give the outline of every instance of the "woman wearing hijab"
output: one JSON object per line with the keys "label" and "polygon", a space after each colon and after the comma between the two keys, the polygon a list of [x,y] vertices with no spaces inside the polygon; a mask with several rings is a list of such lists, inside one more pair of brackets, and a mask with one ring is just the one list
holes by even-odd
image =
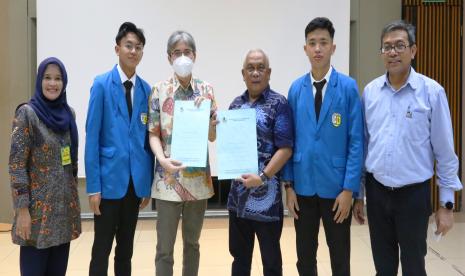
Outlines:
{"label": "woman wearing hijab", "polygon": [[13,243],[20,245],[20,268],[22,276],[65,275],[68,261],[70,241],[77,238],[81,232],[80,207],[77,189],[77,162],[78,136],[74,113],[67,103],[66,96],[67,74],[64,66],[59,59],[52,57],[46,59],[39,65],[34,95],[28,103],[18,106],[13,123],[9,164],[9,171],[13,202],[15,213],[12,234]]}

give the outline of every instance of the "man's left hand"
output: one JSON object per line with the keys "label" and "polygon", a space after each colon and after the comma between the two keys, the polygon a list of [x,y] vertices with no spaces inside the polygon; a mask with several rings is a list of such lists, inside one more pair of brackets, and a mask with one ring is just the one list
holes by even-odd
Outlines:
{"label": "man's left hand", "polygon": [[351,209],[352,201],[352,191],[347,190],[343,190],[337,197],[335,200],[332,211],[335,212],[334,221],[337,223],[342,223],[345,219],[349,217]]}
{"label": "man's left hand", "polygon": [[143,198],[139,206],[140,211],[141,210],[143,209],[149,204],[151,197],[147,197]]}
{"label": "man's left hand", "polygon": [[353,205],[353,216],[357,222],[361,225],[365,223],[364,204],[364,200],[362,199],[356,199]]}
{"label": "man's left hand", "polygon": [[260,176],[259,176],[255,174],[244,174],[240,176],[242,177],[237,179],[237,181],[239,181],[247,188],[257,187],[262,185],[263,184],[261,179]]}
{"label": "man's left hand", "polygon": [[435,218],[436,223],[437,227],[437,231],[434,233],[437,235],[441,233],[443,237],[453,226],[454,220],[453,215],[453,211],[447,209],[443,207],[441,207],[436,211]]}

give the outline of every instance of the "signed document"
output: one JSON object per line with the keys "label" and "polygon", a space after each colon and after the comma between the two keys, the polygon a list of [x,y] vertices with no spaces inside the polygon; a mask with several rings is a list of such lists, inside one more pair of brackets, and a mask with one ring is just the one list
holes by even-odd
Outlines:
{"label": "signed document", "polygon": [[206,167],[207,163],[207,156],[208,136],[211,101],[209,100],[204,100],[199,107],[194,106],[194,101],[175,101],[174,107],[173,126],[171,149],[171,153],[170,157],[175,160],[182,162],[183,165],[187,167]]}
{"label": "signed document", "polygon": [[256,113],[255,109],[236,109],[238,110],[217,111],[217,119],[219,123],[216,128],[217,134],[217,159],[218,179],[235,179],[246,173],[251,173],[258,174],[258,161],[257,144],[256,121]]}

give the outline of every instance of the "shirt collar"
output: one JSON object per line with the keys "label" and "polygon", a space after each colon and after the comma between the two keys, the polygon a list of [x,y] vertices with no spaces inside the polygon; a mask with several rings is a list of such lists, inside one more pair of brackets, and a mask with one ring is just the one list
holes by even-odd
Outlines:
{"label": "shirt collar", "polygon": [[[418,76],[418,72],[417,74],[413,67],[410,67],[410,70],[409,75],[406,81],[398,91],[399,91],[408,85],[415,91],[419,84]],[[384,77],[382,82],[380,85],[381,87],[386,86],[387,86],[393,89],[389,81],[388,74],[388,72],[387,71],[384,75]]]}
{"label": "shirt collar", "polygon": [[117,68],[121,81],[121,82],[123,85],[125,81],[129,80],[133,83],[133,87],[135,87],[136,77],[136,73],[129,79],[123,71],[120,65],[118,64],[117,63]]}
{"label": "shirt collar", "polygon": [[[175,73],[172,78],[173,90],[173,92],[178,90],[178,89],[181,85],[179,80],[176,75]],[[189,86],[192,87],[192,90],[195,91],[194,86],[194,77],[195,76],[191,75],[191,78]],[[190,87],[185,88],[187,89]]]}
{"label": "shirt collar", "polygon": [[[258,102],[264,100],[266,101],[270,93],[270,86],[268,85],[261,94],[260,97],[254,102]],[[244,102],[249,102],[249,93],[247,89],[241,96],[241,98],[243,101]]]}
{"label": "shirt collar", "polygon": [[319,82],[323,80],[324,79],[326,80],[326,84],[328,84],[330,79],[331,73],[332,75],[333,68],[331,65],[328,71],[325,75],[323,79],[319,80],[315,80],[313,77],[312,73],[311,72],[309,73],[311,82],[312,86],[314,82]]}

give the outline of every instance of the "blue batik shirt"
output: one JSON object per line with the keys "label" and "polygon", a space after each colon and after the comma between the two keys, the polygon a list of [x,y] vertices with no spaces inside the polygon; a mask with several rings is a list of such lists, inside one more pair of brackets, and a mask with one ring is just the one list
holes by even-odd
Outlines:
{"label": "blue batik shirt", "polygon": [[[291,111],[286,98],[282,95],[273,91],[268,86],[260,97],[253,104],[249,100],[249,95],[247,91],[233,101],[228,109],[233,110],[233,109],[254,108],[256,111],[257,139],[258,161],[259,171],[263,170],[279,148],[293,147],[293,127]],[[281,220],[283,216],[283,209],[282,196],[280,184],[280,171],[263,185],[249,189],[243,186],[241,182],[234,180],[232,182],[227,204],[228,210],[236,213],[238,217],[258,221],[268,222]]]}

